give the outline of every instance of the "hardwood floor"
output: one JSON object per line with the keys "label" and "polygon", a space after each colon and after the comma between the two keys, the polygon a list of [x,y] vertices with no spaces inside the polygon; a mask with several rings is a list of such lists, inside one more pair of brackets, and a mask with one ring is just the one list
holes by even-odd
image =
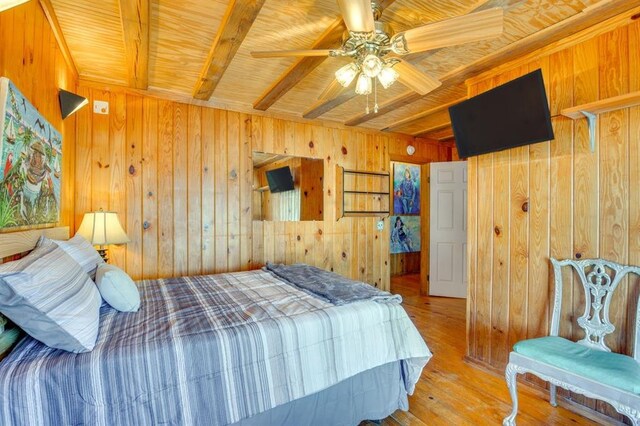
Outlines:
{"label": "hardwood floor", "polygon": [[[504,379],[479,369],[463,361],[465,353],[465,328],[466,300],[460,299],[419,296],[419,274],[391,278],[391,292],[401,294],[404,300],[403,305],[424,338],[434,355],[425,368],[414,394],[409,400],[410,412],[398,411],[382,423],[387,426],[430,425],[500,425],[503,418],[511,411],[511,402]],[[519,413],[517,419],[518,425],[593,425],[597,423],[560,407],[554,408],[537,392],[519,383]]]}

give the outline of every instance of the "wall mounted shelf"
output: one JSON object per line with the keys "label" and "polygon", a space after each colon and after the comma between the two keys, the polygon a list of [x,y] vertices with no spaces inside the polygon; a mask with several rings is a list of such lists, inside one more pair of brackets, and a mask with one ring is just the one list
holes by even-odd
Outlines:
{"label": "wall mounted shelf", "polygon": [[347,170],[340,166],[336,166],[336,173],[337,181],[336,188],[338,192],[336,205],[337,213],[337,219],[344,217],[385,217],[389,215],[390,199],[390,176],[388,172],[379,172],[352,170]]}
{"label": "wall mounted shelf", "polygon": [[597,133],[597,118],[598,114],[635,106],[640,105],[640,91],[636,91],[631,93],[592,102],[561,110],[561,115],[574,119],[587,118],[589,125],[590,140],[591,146],[591,151],[595,152],[595,141]]}

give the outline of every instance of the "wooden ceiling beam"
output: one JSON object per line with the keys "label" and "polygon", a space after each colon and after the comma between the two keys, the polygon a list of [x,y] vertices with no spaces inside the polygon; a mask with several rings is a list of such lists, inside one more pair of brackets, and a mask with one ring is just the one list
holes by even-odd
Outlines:
{"label": "wooden ceiling beam", "polygon": [[[258,110],[265,111],[270,107],[323,62],[328,58],[326,56],[322,57],[302,57],[296,60],[253,104],[253,108]],[[338,17],[314,43],[310,49],[326,49],[338,47],[342,39],[342,35],[346,28],[342,19]]]}
{"label": "wooden ceiling beam", "polygon": [[[254,104],[254,109],[265,111],[295,86],[305,77],[322,63],[328,57],[304,57],[299,59],[290,66],[262,95]],[[311,47],[313,49],[320,49],[335,48],[341,44],[343,32],[347,29],[341,16],[340,16],[319,38]],[[334,98],[318,102],[303,114],[303,118],[316,118],[340,104],[346,102],[356,95],[350,96],[342,92]],[[382,11],[391,5],[395,0],[383,0],[378,2],[378,6]]]}
{"label": "wooden ceiling beam", "polygon": [[[545,47],[556,43],[560,46],[575,44],[585,30],[591,35],[590,27],[611,19],[616,22],[606,23],[597,29],[598,34],[611,26],[617,26],[626,21],[630,22],[631,18],[625,14],[634,11],[639,8],[624,0],[602,0],[598,3],[586,8],[579,13],[573,16],[506,46],[474,62],[451,71],[441,78],[443,85],[437,90],[441,90],[455,85],[464,84],[465,80],[479,74],[492,70],[501,65],[533,53]],[[397,97],[380,107],[378,114],[374,115],[361,114],[347,121],[345,125],[351,126],[358,125],[412,103],[423,97],[412,92]],[[571,37],[572,40],[563,40]],[[434,91],[426,96],[433,95]]]}
{"label": "wooden ceiling beam", "polygon": [[39,0],[39,3],[49,23],[62,54],[74,77],[78,79],[78,71],[67,44],[58,20],[50,0]]}
{"label": "wooden ceiling beam", "polygon": [[416,137],[422,138],[424,137],[437,140],[439,141],[446,140],[453,138],[453,130],[451,126],[451,122],[448,121],[432,127],[421,131],[413,136]]}
{"label": "wooden ceiling beam", "polygon": [[200,100],[209,100],[248,32],[266,0],[231,0],[228,6],[217,33],[202,71],[193,91],[193,97]]}
{"label": "wooden ceiling beam", "polygon": [[394,123],[386,128],[382,129],[384,131],[397,131],[397,129],[418,125],[430,116],[440,113],[445,110],[452,106],[457,104],[467,99],[467,97],[462,97],[464,98],[457,99],[453,101],[436,107],[421,113],[412,116]]}
{"label": "wooden ceiling beam", "polygon": [[148,85],[149,43],[150,11],[150,0],[119,0],[119,6],[125,46],[125,54],[127,67],[129,86],[139,89],[147,89]]}
{"label": "wooden ceiling beam", "polygon": [[308,110],[303,113],[303,118],[310,119],[314,119],[319,117],[327,112],[357,96],[353,88],[345,88],[343,87],[335,97],[330,97],[323,99],[321,99],[314,103]]}

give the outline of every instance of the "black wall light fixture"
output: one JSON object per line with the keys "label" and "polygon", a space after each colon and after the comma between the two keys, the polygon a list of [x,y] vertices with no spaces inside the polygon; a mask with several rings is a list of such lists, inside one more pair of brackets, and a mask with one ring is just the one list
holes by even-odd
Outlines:
{"label": "black wall light fixture", "polygon": [[88,104],[88,99],[68,91],[61,89],[59,91],[59,99],[62,117],[64,119],[71,115],[80,109],[84,106]]}

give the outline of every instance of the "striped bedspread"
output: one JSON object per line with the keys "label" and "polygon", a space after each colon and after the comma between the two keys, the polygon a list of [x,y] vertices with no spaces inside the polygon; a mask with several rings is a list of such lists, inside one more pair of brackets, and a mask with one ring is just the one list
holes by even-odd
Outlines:
{"label": "striped bedspread", "polygon": [[0,424],[5,425],[147,425],[168,424],[191,425],[226,425],[279,405],[322,390],[358,373],[395,360],[402,360],[406,388],[411,394],[422,369],[432,354],[403,309],[397,304],[358,302],[343,306],[334,306],[283,283],[267,271],[252,271],[236,273],[138,282],[143,303],[138,313],[119,313],[106,306],[102,306],[100,331],[97,345],[91,353],[75,354],[49,348],[28,337],[0,364]]}

